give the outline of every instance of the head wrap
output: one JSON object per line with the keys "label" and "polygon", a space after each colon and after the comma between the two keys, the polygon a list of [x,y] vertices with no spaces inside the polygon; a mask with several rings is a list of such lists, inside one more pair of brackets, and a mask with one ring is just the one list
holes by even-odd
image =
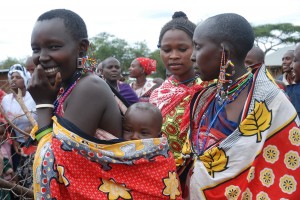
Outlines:
{"label": "head wrap", "polygon": [[142,57],[138,57],[140,58],[136,58],[140,64],[142,68],[143,66],[144,70],[144,71],[146,74],[147,75],[151,74],[151,73],[156,71],[156,62],[157,64],[156,60],[155,60],[148,58]]}
{"label": "head wrap", "polygon": [[173,29],[177,29],[181,30],[185,32],[189,35],[191,39],[193,38],[193,34],[196,27],[196,25],[188,19],[187,15],[183,12],[181,11],[177,11],[179,12],[175,12],[172,17],[172,20],[165,24],[161,30],[159,37],[158,47],[159,49],[161,45],[161,41],[163,36],[168,30]]}
{"label": "head wrap", "polygon": [[23,78],[25,87],[27,88],[29,83],[30,78],[31,80],[31,76],[30,73],[26,70],[25,66],[24,68],[21,64],[15,64],[11,66],[8,73],[8,80],[11,81],[11,78],[12,74],[16,72]]}

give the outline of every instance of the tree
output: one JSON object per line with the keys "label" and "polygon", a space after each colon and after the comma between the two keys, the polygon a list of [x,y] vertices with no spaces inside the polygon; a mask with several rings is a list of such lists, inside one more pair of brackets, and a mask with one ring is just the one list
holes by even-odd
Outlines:
{"label": "tree", "polygon": [[24,66],[24,63],[25,59],[18,60],[18,59],[10,57],[7,58],[7,59],[0,62],[0,69],[9,69],[12,65],[16,64],[20,64]]}
{"label": "tree", "polygon": [[295,26],[290,23],[282,23],[278,24],[267,24],[263,25],[255,26],[253,28],[255,35],[255,45],[259,46],[264,50],[265,54],[272,50],[276,50],[282,46],[283,45],[289,45],[294,44],[300,42],[300,26]]}
{"label": "tree", "polygon": [[156,74],[153,75],[153,77],[159,77],[163,79],[167,78],[166,77],[166,70],[162,61],[160,57],[160,51],[159,49],[154,51],[150,54],[150,58],[151,58],[157,61]]}
{"label": "tree", "polygon": [[145,42],[137,42],[132,45],[129,45],[124,39],[116,38],[115,36],[105,32],[102,32],[95,37],[91,38],[92,47],[91,48],[89,54],[97,59],[102,61],[108,57],[113,57],[117,58],[120,62],[123,68],[123,71],[126,71],[129,67],[132,61],[133,60],[137,57],[143,56],[147,56],[151,53]]}

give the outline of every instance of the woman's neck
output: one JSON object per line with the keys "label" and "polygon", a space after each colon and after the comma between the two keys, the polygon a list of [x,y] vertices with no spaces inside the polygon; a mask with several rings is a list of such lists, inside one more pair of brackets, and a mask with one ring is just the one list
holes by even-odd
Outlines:
{"label": "woman's neck", "polygon": [[143,86],[146,82],[146,77],[144,76],[139,76],[141,77],[137,77],[136,80],[136,86]]}
{"label": "woman's neck", "polygon": [[13,90],[17,95],[18,93],[18,89],[20,89],[22,93],[22,97],[24,97],[26,94],[26,88],[21,88],[23,89],[19,88],[14,89]]}
{"label": "woman's neck", "polygon": [[62,82],[62,84],[63,88],[67,88],[77,80],[79,76],[80,77],[82,74],[82,72],[78,70],[77,70],[73,73],[72,77]]}
{"label": "woman's neck", "polygon": [[175,73],[173,77],[178,81],[181,83],[185,84],[185,83],[187,84],[192,81],[189,80],[194,80],[195,76],[195,73],[193,68],[191,68],[191,70],[184,74],[180,75],[175,75]]}

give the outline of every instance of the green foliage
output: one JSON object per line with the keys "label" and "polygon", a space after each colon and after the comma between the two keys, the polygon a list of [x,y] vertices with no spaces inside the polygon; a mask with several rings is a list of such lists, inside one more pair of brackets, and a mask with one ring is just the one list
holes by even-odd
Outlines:
{"label": "green foliage", "polygon": [[253,28],[255,35],[255,43],[256,45],[264,48],[265,54],[272,50],[276,50],[283,45],[291,45],[300,42],[300,26],[295,26],[289,23],[282,23],[278,24],[267,24],[263,25],[255,26]]}
{"label": "green foliage", "polygon": [[1,61],[0,62],[0,69],[9,69],[12,65],[16,64],[20,64],[24,66],[24,59],[19,60],[15,58],[9,57],[5,60]]}
{"label": "green foliage", "polygon": [[92,46],[89,53],[92,57],[96,58],[99,62],[102,61],[108,57],[113,57],[117,58],[120,62],[122,66],[123,71],[127,71],[130,66],[131,62],[137,57],[145,56],[145,57],[149,56],[150,52],[150,51],[145,42],[137,42],[133,45],[129,45],[125,40],[117,38],[115,36],[105,32],[103,32],[97,35],[97,36],[90,39]]}
{"label": "green foliage", "polygon": [[154,77],[159,77],[163,79],[167,78],[166,77],[166,70],[162,61],[160,57],[160,50],[158,49],[154,51],[150,54],[150,56],[149,57],[157,61],[156,75],[155,73],[153,76]]}

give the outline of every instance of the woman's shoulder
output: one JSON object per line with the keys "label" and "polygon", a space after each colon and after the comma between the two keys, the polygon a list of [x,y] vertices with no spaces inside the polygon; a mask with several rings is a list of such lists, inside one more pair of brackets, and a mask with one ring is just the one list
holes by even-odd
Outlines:
{"label": "woman's shoulder", "polygon": [[[81,79],[77,84],[75,88],[72,96],[75,96],[79,98],[84,101],[89,101],[99,99],[101,99],[101,102],[105,102],[106,100],[110,99],[110,94],[112,97],[111,91],[109,87],[105,81],[99,77],[95,75],[89,75],[82,78]],[[105,98],[102,97],[106,96],[105,97]]]}
{"label": "woman's shoulder", "polygon": [[99,76],[93,75],[89,75],[84,77],[78,82],[78,88],[84,89],[87,90],[83,92],[95,92],[95,90],[98,91],[109,89],[109,87],[105,81],[101,78]]}

